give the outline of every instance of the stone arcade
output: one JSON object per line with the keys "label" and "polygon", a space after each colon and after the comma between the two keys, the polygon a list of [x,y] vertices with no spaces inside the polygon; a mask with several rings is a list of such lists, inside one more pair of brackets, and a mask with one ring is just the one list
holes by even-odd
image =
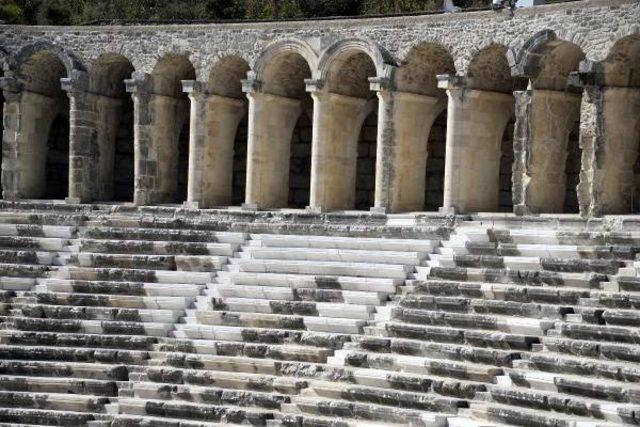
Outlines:
{"label": "stone arcade", "polygon": [[185,427],[242,424],[289,427],[383,425],[474,427],[506,426],[604,427],[640,424],[640,88],[640,2],[628,0],[585,0],[518,10],[514,18],[493,12],[299,22],[79,27],[0,26],[0,49],[3,129],[0,216],[0,425],[158,426]]}

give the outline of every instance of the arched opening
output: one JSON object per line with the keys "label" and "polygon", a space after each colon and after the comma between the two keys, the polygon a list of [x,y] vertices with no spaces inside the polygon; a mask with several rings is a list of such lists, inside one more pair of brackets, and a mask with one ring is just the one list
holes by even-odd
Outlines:
{"label": "arched opening", "polygon": [[[438,88],[436,75],[456,73],[453,58],[444,47],[431,43],[421,43],[411,48],[395,73],[396,89],[403,94],[411,94],[410,101],[411,109],[404,113],[414,115],[414,121],[406,123],[401,130],[404,140],[397,140],[407,148],[399,152],[396,148],[396,156],[403,155],[401,166],[405,169],[398,176],[406,177],[407,184],[399,183],[400,191],[404,192],[403,198],[412,200],[404,206],[412,210],[423,210],[434,211],[439,209],[443,202],[445,149],[446,145],[446,110],[447,100],[445,91]],[[407,129],[409,124],[413,129]]]}
{"label": "arched opening", "polygon": [[64,198],[68,196],[69,154],[69,103],[67,95],[62,91],[60,79],[67,76],[67,70],[62,61],[52,52],[45,50],[35,51],[17,67],[17,77],[25,84],[21,99],[21,113],[20,132],[22,137],[19,142],[19,181],[18,196],[25,198]]}
{"label": "arched opening", "polygon": [[[511,211],[513,207],[511,186],[514,154],[513,149],[514,102],[512,94],[514,86],[506,56],[506,48],[500,45],[492,44],[476,53],[469,64],[467,76],[469,88],[474,91],[472,97],[476,103],[470,107],[476,115],[485,115],[477,118],[479,128],[474,131],[479,135],[469,135],[470,138],[483,139],[482,148],[472,153],[478,171],[472,180],[479,191],[474,191],[476,200],[474,204],[476,208],[470,210]],[[481,196],[485,201],[480,200]]]}
{"label": "arched opening", "polygon": [[514,156],[514,132],[515,118],[511,117],[506,126],[502,137],[502,141],[500,149],[501,154],[499,166],[500,170],[499,179],[499,200],[498,211],[503,212],[513,212],[512,179]]}
{"label": "arched opening", "polygon": [[132,201],[134,188],[134,150],[133,101],[130,95],[126,92],[124,80],[130,77],[134,70],[130,61],[122,55],[111,53],[100,55],[92,67],[90,74],[90,82],[91,92],[95,94],[95,105],[98,154],[97,175],[98,199],[102,201]]}
{"label": "arched opening", "polygon": [[[160,59],[151,74],[153,93],[151,104],[151,110],[154,116],[153,121],[152,138],[157,157],[155,165],[156,183],[157,201],[167,203],[180,203],[186,201],[186,191],[188,163],[190,104],[187,94],[182,91],[181,80],[194,80],[196,76],[194,67],[185,56],[170,54]],[[154,159],[148,159],[152,164]]]}
{"label": "arched opening", "polygon": [[245,199],[247,151],[247,115],[248,109],[246,97],[242,91],[242,82],[250,68],[246,61],[237,55],[223,57],[215,63],[211,71],[208,84],[208,89],[211,95],[208,99],[206,121],[207,136],[204,151],[204,162],[202,168],[202,206],[207,207],[216,206],[241,205]]}
{"label": "arched opening", "polygon": [[598,166],[602,179],[598,184],[602,194],[600,199],[602,213],[620,214],[640,212],[640,166],[640,107],[640,35],[636,34],[619,39],[611,49],[604,61],[598,65],[601,77],[602,97],[601,116],[602,125],[601,134],[601,156]]}
{"label": "arched opening", "polygon": [[377,98],[375,92],[370,90],[369,78],[376,76],[376,67],[370,56],[362,51],[354,49],[341,52],[332,60],[327,73],[327,88],[335,105],[340,105],[342,120],[347,119],[346,128],[336,130],[345,134],[334,142],[346,145],[340,149],[343,153],[337,156],[344,164],[344,179],[336,180],[335,184],[343,187],[341,199],[336,205],[343,209],[367,210],[374,205],[376,152],[377,148]]}
{"label": "arched opening", "polygon": [[527,116],[518,118],[529,125],[527,145],[529,149],[528,164],[519,167],[528,174],[527,191],[529,209],[534,212],[553,213],[578,213],[577,187],[581,161],[581,151],[578,144],[580,111],[580,91],[567,85],[567,80],[570,73],[578,70],[579,64],[585,56],[579,47],[569,42],[555,39],[555,34],[546,35],[549,39],[525,51],[521,62],[522,72],[530,78],[530,98]]}
{"label": "arched opening", "polygon": [[444,109],[435,119],[430,129],[427,146],[426,172],[425,187],[425,211],[437,211],[443,204],[444,181],[445,169],[446,139],[447,109]]}
{"label": "arched opening", "polygon": [[[281,130],[272,130],[280,134],[279,141],[274,140],[272,144],[272,154],[266,154],[267,147],[263,146],[253,151],[251,161],[260,163],[260,158],[269,158],[275,168],[281,170],[274,174],[265,170],[253,176],[255,180],[261,175],[267,178],[265,183],[272,187],[273,195],[265,205],[269,207],[279,207],[302,208],[309,204],[309,190],[311,154],[311,131],[313,112],[313,101],[305,89],[305,79],[311,79],[311,69],[306,59],[298,51],[286,50],[278,53],[269,58],[262,69],[260,77],[263,85],[260,102],[271,109]],[[262,186],[262,191],[269,191],[266,186]],[[277,154],[280,158],[276,159]]]}
{"label": "arched opening", "polygon": [[579,114],[577,119],[574,123],[569,134],[567,148],[567,156],[565,164],[566,183],[565,188],[566,191],[563,212],[567,213],[579,213],[579,207],[577,189],[580,178],[582,151],[579,144],[580,127]]}
{"label": "arched opening", "polygon": [[[4,114],[4,99],[3,92],[4,91],[0,90],[0,198],[2,198],[2,191],[3,171],[3,159],[4,122],[5,121]],[[6,57],[6,51],[0,47],[0,75],[4,76],[4,69]]]}
{"label": "arched opening", "polygon": [[357,158],[355,192],[355,210],[367,210],[374,205],[376,152],[377,146],[377,132],[378,118],[377,109],[374,108],[365,119],[358,139],[357,148]]}
{"label": "arched opening", "polygon": [[245,114],[239,123],[233,143],[232,180],[232,191],[231,204],[238,207],[244,203],[246,196],[247,162],[248,119],[247,114]]}
{"label": "arched opening", "polygon": [[298,120],[294,129],[292,140],[289,174],[289,189],[288,206],[292,208],[304,208],[309,204],[310,190],[311,164],[312,132],[312,125],[313,109],[312,105],[307,105]]}

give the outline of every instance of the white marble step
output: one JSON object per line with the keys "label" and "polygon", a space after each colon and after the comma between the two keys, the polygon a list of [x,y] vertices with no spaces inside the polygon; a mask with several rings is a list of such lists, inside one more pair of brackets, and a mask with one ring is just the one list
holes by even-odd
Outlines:
{"label": "white marble step", "polygon": [[384,278],[339,276],[331,277],[320,275],[275,273],[250,272],[236,271],[221,271],[216,274],[219,282],[225,284],[257,286],[281,287],[294,288],[315,288],[338,289],[353,291],[367,291],[376,292],[395,293],[397,286],[404,284],[404,278]]}
{"label": "white marble step", "polygon": [[0,223],[0,236],[16,236],[25,235],[26,230],[38,230],[41,237],[69,239],[73,237],[77,229],[75,226],[63,226],[41,225],[13,224]]}
{"label": "white marble step", "polygon": [[406,239],[370,238],[352,237],[324,236],[288,235],[258,234],[251,234],[249,244],[250,246],[302,248],[343,249],[381,251],[424,252],[432,252],[438,241],[432,240]]}
{"label": "white marble step", "polygon": [[405,279],[414,270],[413,266],[383,264],[306,261],[259,260],[255,259],[230,259],[229,271],[260,273],[312,274],[317,275],[366,277],[400,279]]}
{"label": "white marble step", "polygon": [[371,251],[340,249],[276,248],[266,247],[245,247],[244,251],[239,254],[244,258],[286,260],[319,261],[366,263],[393,264],[418,265],[426,258],[426,254],[422,252]]}

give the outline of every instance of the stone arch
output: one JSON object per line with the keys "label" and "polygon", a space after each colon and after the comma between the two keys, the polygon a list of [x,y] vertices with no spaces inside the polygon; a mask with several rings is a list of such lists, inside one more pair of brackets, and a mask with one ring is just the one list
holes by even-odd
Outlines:
{"label": "stone arch", "polygon": [[244,99],[244,95],[242,91],[242,81],[250,70],[250,66],[245,59],[238,55],[227,55],[217,59],[211,68],[208,81],[208,91],[213,94],[231,98]]}
{"label": "stone arch", "polygon": [[[456,129],[452,131],[448,129],[446,161],[449,166],[453,158],[465,165],[459,170],[467,170],[464,174],[453,172],[446,172],[443,204],[446,209],[452,206],[461,211],[508,211],[512,209],[512,193],[511,188],[513,160],[513,127],[514,121],[513,110],[514,102],[512,94],[513,84],[505,45],[492,42],[486,44],[473,55],[466,70],[465,86],[461,89],[455,89],[449,99],[449,123],[453,123]],[[463,141],[474,141],[470,146]]]}
{"label": "stone arch", "polygon": [[13,70],[23,67],[25,62],[42,52],[47,52],[51,55],[56,57],[63,65],[66,71],[65,75],[70,77],[73,69],[84,70],[85,68],[81,62],[72,52],[46,40],[38,40],[21,48],[18,52],[11,56],[8,65]]}
{"label": "stone arch", "polygon": [[445,155],[447,114],[446,109],[446,94],[443,89],[439,89],[436,76],[443,74],[455,75],[455,67],[453,58],[448,49],[439,44],[428,42],[421,42],[411,47],[401,61],[394,75],[394,89],[399,92],[394,99],[394,106],[402,111],[394,121],[402,128],[395,140],[398,168],[405,168],[404,172],[395,176],[394,210],[410,211],[429,210],[436,210],[442,205]]}
{"label": "stone arch", "polygon": [[[370,87],[371,78],[382,84],[391,83],[393,76],[393,67],[387,54],[375,43],[361,39],[348,39],[336,43],[325,50],[320,60],[318,76],[324,87],[316,105],[320,110],[317,115],[319,124],[314,123],[314,163],[312,167],[312,183],[311,206],[321,207],[327,209],[368,209],[374,205],[377,144],[377,97]],[[319,160],[325,157],[329,160]]]}
{"label": "stone arch", "polygon": [[158,60],[150,76],[152,93],[150,101],[150,110],[152,114],[152,142],[155,152],[155,159],[150,160],[155,164],[151,168],[157,176],[157,193],[152,200],[161,203],[180,203],[187,200],[189,141],[190,103],[187,94],[182,91],[182,80],[195,80],[196,76],[195,68],[186,55],[175,53],[167,53]]}
{"label": "stone arch", "polygon": [[467,71],[468,82],[471,89],[507,93],[511,93],[513,89],[513,85],[510,68],[507,58],[507,48],[502,44],[492,43],[475,53],[468,66]]}
{"label": "stone arch", "polygon": [[283,48],[269,55],[269,61],[264,63],[260,71],[259,80],[262,84],[262,91],[274,95],[296,99],[301,99],[306,96],[305,85],[305,79],[310,79],[312,75],[313,64],[297,49]]}
{"label": "stone arch", "polygon": [[169,53],[160,58],[156,63],[151,73],[152,87],[154,94],[179,98],[185,98],[186,96],[182,91],[182,87],[181,80],[194,80],[196,77],[196,72],[194,66],[189,60],[187,56],[174,53]]}
{"label": "stone arch", "polygon": [[[600,133],[599,150],[595,155],[595,163],[597,168],[601,169],[602,181],[593,185],[600,185],[600,195],[603,213],[630,213],[640,211],[640,34],[632,34],[617,40],[610,49],[605,59],[598,63],[590,63],[582,64],[583,71],[590,64],[595,83],[601,87],[599,119],[601,124]],[[598,126],[597,122],[591,126]]]}
{"label": "stone arch", "polygon": [[61,79],[69,76],[74,69],[80,68],[79,63],[66,51],[58,46],[47,42],[39,41],[24,47],[11,59],[10,66],[14,75],[21,84],[22,92],[17,109],[20,115],[17,144],[6,151],[16,150],[11,154],[16,160],[18,177],[14,184],[15,188],[4,188],[5,192],[23,198],[64,198],[68,195],[69,183],[70,134],[69,121],[69,99],[61,87]]}
{"label": "stone arch", "polygon": [[134,188],[134,163],[133,102],[126,90],[124,81],[131,76],[135,69],[130,60],[121,54],[112,52],[100,55],[92,64],[89,70],[89,90],[93,95],[96,118],[96,138],[98,154],[96,161],[97,200],[112,201],[132,201]]}
{"label": "stone arch", "polygon": [[[581,48],[573,43],[558,38],[553,30],[545,30],[535,34],[523,44],[512,61],[511,71],[514,76],[527,78],[529,82],[529,91],[519,93],[518,134],[522,141],[517,144],[515,188],[514,197],[518,207],[523,199],[528,211],[546,213],[578,212],[577,189],[582,154],[578,144],[580,95],[578,90],[568,85],[569,74],[578,70],[580,62],[586,57]],[[523,172],[527,178],[518,176]]]}
{"label": "stone arch", "polygon": [[575,44],[558,38],[552,30],[546,30],[538,33],[526,42],[518,53],[514,64],[511,65],[512,75],[528,77],[534,89],[556,90],[561,91],[567,89],[567,78],[570,73],[578,70],[580,62],[584,59],[585,55],[581,48]]}
{"label": "stone arch", "polygon": [[345,39],[330,46],[321,55],[318,67],[318,78],[327,85],[329,92],[350,96],[362,97],[369,92],[368,77],[379,77],[391,80],[394,69],[393,61],[388,53],[374,42],[363,39]]}
{"label": "stone arch", "polygon": [[122,54],[113,52],[110,52],[102,54],[94,60],[89,68],[89,92],[111,97],[123,97],[126,93],[124,80],[130,78],[133,72],[135,72],[135,68],[131,60]]}
{"label": "stone arch", "polygon": [[250,70],[250,66],[243,57],[237,54],[230,54],[218,58],[211,67],[207,84],[209,95],[205,108],[205,124],[206,134],[203,152],[202,171],[198,174],[191,174],[189,179],[200,180],[202,189],[201,207],[239,205],[244,202],[246,182],[247,156],[247,118],[248,114],[247,101],[242,89],[242,81]]}
{"label": "stone arch", "polygon": [[[251,73],[258,81],[263,82],[267,79],[275,77],[273,68],[274,60],[278,59],[302,57],[313,75],[319,67],[319,59],[314,49],[307,43],[303,41],[295,39],[287,39],[278,41],[267,46],[260,55],[255,62]],[[295,65],[301,65],[299,62]]]}
{"label": "stone arch", "polygon": [[455,74],[455,67],[452,55],[446,48],[438,44],[427,42],[422,42],[411,47],[410,49],[399,63],[394,75],[395,88],[399,91],[431,96],[443,96],[445,91],[438,89],[436,76],[440,74]]}
{"label": "stone arch", "polygon": [[599,63],[600,72],[604,78],[603,85],[611,87],[627,87],[640,88],[640,34],[632,34],[616,41],[609,51],[605,59]]}
{"label": "stone arch", "polygon": [[[313,78],[313,71],[317,66],[317,58],[315,52],[304,42],[293,40],[283,40],[268,47],[258,60],[253,75],[259,83],[259,91],[248,95],[253,107],[263,109],[270,115],[254,121],[250,131],[252,139],[249,143],[249,160],[251,172],[248,177],[247,186],[247,201],[267,207],[288,207],[301,208],[308,205],[309,196],[311,151],[311,123],[310,119],[313,115],[313,102],[306,90],[306,80]],[[260,189],[263,182],[270,182],[270,196]],[[261,167],[262,163],[271,163],[268,167]],[[268,168],[276,169],[270,172]]]}

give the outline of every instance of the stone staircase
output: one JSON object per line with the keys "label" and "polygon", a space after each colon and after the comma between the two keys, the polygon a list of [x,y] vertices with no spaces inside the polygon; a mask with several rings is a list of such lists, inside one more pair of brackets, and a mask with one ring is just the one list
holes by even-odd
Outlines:
{"label": "stone staircase", "polygon": [[572,225],[548,227],[525,221],[517,227],[464,217],[451,226],[435,221],[411,225],[384,224],[378,219],[291,217],[286,219],[227,212],[203,214],[166,207],[148,211],[123,207],[35,204],[23,203],[6,204],[0,212],[0,425],[172,426],[181,427],[225,425],[304,426],[380,426],[391,425],[477,427],[506,426],[602,427],[640,424],[640,280],[636,255],[640,250],[640,232],[611,231],[599,225],[587,232]]}

